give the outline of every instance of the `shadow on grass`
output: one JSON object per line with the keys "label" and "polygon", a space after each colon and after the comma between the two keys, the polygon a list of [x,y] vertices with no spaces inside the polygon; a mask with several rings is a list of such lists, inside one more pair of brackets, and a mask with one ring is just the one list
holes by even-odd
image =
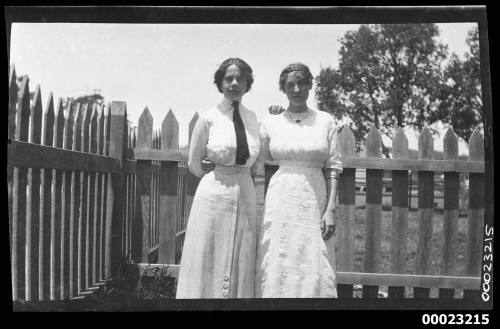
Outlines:
{"label": "shadow on grass", "polygon": [[160,310],[163,304],[170,303],[175,298],[176,286],[176,278],[171,276],[167,273],[167,269],[147,268],[140,274],[137,267],[124,259],[120,263],[115,275],[106,281],[91,293],[80,298],[70,300],[52,301],[36,301],[38,302],[27,301],[13,302],[13,311],[18,312],[25,312],[82,311],[121,311],[144,310]]}

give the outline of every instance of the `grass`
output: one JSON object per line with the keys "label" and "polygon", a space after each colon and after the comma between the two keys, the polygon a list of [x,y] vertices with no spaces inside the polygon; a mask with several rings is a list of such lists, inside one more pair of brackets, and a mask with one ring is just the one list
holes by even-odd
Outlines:
{"label": "grass", "polygon": [[101,301],[110,306],[127,307],[132,307],[136,306],[142,302],[147,301],[156,303],[175,298],[176,286],[176,278],[168,275],[166,269],[146,269],[144,273],[139,274],[137,267],[125,261],[122,261],[116,276],[108,281],[97,290],[91,297],[97,302]]}

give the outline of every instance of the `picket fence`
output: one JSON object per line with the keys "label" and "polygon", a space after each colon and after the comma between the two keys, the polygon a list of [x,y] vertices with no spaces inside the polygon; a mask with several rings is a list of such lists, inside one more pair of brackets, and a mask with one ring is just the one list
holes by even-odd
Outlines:
{"label": "picket fence", "polygon": [[[15,70],[12,66],[9,77],[8,168],[10,236],[13,300],[49,300],[82,298],[112,276],[124,260],[136,264],[142,274],[148,275],[166,269],[169,274],[177,276],[187,220],[199,179],[187,171],[187,149],[179,149],[179,126],[174,114],[170,109],[162,122],[161,131],[154,131],[152,117],[147,107],[141,115],[136,129],[132,129],[127,117],[125,102],[112,102],[108,105],[64,104],[60,98],[55,106],[52,94],[48,95],[47,105],[43,111],[40,89],[38,85],[31,105],[28,79],[24,78],[18,91]],[[439,288],[439,298],[453,298],[456,289],[464,290],[463,298],[479,298],[481,243],[484,212],[484,163],[483,138],[476,128],[469,141],[469,161],[458,161],[458,139],[450,127],[444,140],[445,160],[433,160],[433,138],[426,127],[419,136],[419,159],[408,159],[408,141],[401,128],[393,140],[393,159],[382,158],[380,136],[376,128],[372,128],[367,138],[366,158],[355,157],[355,138],[348,127],[344,127],[339,140],[345,168],[339,179],[339,211],[336,240],[330,238],[328,247],[336,257],[339,297],[352,297],[356,286],[361,284],[363,298],[377,298],[380,286],[388,286],[388,297],[405,297],[405,288],[413,288],[414,298],[428,298],[430,288]],[[434,172],[444,172],[444,235],[442,268],[439,275],[430,275],[430,251],[432,229]],[[366,169],[366,226],[364,267],[362,272],[354,272],[355,171],[360,168]],[[469,173],[469,204],[465,277],[456,271],[459,172]],[[384,170],[392,170],[392,228],[390,273],[382,273],[380,254],[381,249],[382,179]],[[406,255],[408,239],[408,170],[418,171],[418,237],[416,273],[408,273]],[[267,163],[265,175],[265,187],[277,168],[276,163]],[[198,118],[196,113],[189,124],[189,138]]]}

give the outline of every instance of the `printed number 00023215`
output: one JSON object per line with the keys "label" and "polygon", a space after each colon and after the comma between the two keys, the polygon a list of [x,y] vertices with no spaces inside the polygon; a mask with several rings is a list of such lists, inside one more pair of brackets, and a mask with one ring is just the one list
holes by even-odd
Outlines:
{"label": "printed number 00023215", "polygon": [[425,325],[431,324],[432,325],[439,325],[454,324],[459,325],[463,324],[468,325],[472,324],[481,325],[485,325],[489,324],[489,314],[452,314],[429,314],[427,313],[422,316],[422,323]]}

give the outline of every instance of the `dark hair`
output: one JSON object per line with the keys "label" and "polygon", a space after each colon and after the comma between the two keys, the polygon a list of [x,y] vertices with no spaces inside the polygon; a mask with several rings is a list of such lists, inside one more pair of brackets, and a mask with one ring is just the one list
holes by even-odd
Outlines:
{"label": "dark hair", "polygon": [[254,80],[252,74],[252,69],[246,62],[239,58],[234,57],[227,59],[221,64],[217,70],[214,75],[214,82],[218,88],[219,92],[223,93],[222,88],[222,81],[226,73],[228,67],[234,64],[239,68],[241,72],[243,77],[247,79],[247,88],[246,93],[250,90]]}
{"label": "dark hair", "polygon": [[305,64],[299,63],[292,63],[285,67],[282,71],[280,75],[279,82],[279,89],[284,92],[284,85],[289,73],[294,72],[298,72],[302,73],[303,77],[303,78],[308,84],[312,86],[312,83],[313,77],[309,69]]}

